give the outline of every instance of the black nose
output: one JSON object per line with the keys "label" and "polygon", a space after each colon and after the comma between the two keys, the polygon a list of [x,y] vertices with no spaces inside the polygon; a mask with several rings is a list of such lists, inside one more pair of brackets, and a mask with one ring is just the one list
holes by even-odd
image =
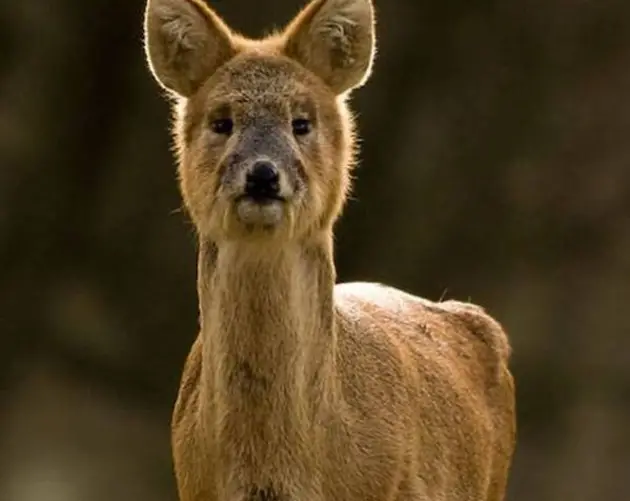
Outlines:
{"label": "black nose", "polygon": [[252,166],[251,170],[247,173],[245,191],[247,195],[253,198],[272,198],[277,197],[280,189],[279,182],[279,175],[277,170],[273,164],[267,161],[258,161]]}

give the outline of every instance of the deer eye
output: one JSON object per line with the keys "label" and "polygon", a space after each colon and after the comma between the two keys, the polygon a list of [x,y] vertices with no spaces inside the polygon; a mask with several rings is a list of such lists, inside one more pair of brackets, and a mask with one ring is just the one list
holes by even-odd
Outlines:
{"label": "deer eye", "polygon": [[232,119],[228,118],[217,119],[212,121],[210,125],[212,130],[215,134],[226,135],[231,135],[233,130],[234,125]]}
{"label": "deer eye", "polygon": [[310,133],[312,128],[312,124],[310,120],[302,118],[292,120],[292,126],[293,134],[297,136],[302,136]]}

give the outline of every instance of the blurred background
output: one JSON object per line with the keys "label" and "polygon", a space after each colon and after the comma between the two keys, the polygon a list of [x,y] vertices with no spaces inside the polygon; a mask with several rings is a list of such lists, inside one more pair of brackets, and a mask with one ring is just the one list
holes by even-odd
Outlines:
{"label": "blurred background", "polygon": [[[354,97],[364,144],[354,195],[337,230],[339,279],[382,281],[427,297],[469,299],[485,306],[508,329],[514,348],[513,365],[518,391],[519,442],[510,481],[508,501],[590,501],[630,499],[630,317],[627,310],[630,293],[630,4],[625,0],[378,0],[380,49],[373,80]],[[181,210],[168,134],[169,109],[145,67],[141,34],[143,0],[1,0],[0,19],[0,499],[4,501],[176,501],[170,458],[169,421],[183,360],[196,333],[195,240],[190,222]],[[233,27],[254,37],[288,21],[302,5],[301,0],[213,0],[212,5]]]}

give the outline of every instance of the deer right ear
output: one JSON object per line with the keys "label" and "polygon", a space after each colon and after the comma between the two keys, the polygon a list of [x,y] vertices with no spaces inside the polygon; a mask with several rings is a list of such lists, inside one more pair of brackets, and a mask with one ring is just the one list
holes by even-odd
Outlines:
{"label": "deer right ear", "polygon": [[375,51],[374,9],[371,0],[312,0],[310,4],[290,23],[285,32],[285,52],[319,77],[338,95],[360,86],[366,81],[370,73]]}
{"label": "deer right ear", "polygon": [[208,77],[235,54],[230,31],[223,21],[201,0],[148,0],[145,15],[145,50],[150,69],[160,85],[185,97],[190,97]]}

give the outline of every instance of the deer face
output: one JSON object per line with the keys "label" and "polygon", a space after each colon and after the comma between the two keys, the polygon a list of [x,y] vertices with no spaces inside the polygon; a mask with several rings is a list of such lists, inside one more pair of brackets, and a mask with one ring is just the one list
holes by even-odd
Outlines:
{"label": "deer face", "polygon": [[236,57],[218,71],[186,105],[182,121],[184,139],[180,171],[184,196],[199,225],[211,233],[214,238],[227,238],[250,235],[299,235],[317,227],[338,198],[343,196],[348,174],[343,159],[346,136],[335,95],[293,61],[285,57],[250,55],[246,53]]}

